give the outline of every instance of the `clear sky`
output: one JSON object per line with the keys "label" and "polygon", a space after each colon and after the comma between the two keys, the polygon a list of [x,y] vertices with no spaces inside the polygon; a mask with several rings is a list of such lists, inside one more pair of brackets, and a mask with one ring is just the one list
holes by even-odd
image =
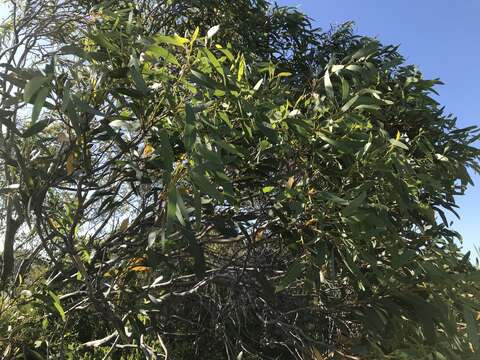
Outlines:
{"label": "clear sky", "polygon": [[[480,40],[480,0],[400,0],[395,1],[371,0],[278,0],[279,4],[297,7],[314,19],[314,24],[325,29],[329,28],[330,24],[338,24],[350,20],[356,21],[357,33],[376,37],[384,43],[400,45],[400,52],[406,57],[407,62],[418,65],[427,78],[441,78],[446,84],[439,88],[439,102],[446,106],[447,111],[457,115],[459,126],[480,125]],[[480,240],[478,236],[480,219],[480,177],[472,174],[476,187],[470,188],[466,195],[457,199],[460,210],[461,220],[456,220],[453,227],[463,235],[465,249],[472,250],[474,245],[480,246]],[[5,15],[4,7],[0,5],[0,19]]]}
{"label": "clear sky", "polygon": [[[458,125],[462,127],[480,124],[480,0],[389,0],[277,0],[280,5],[294,6],[308,15],[314,20],[314,25],[327,30],[331,24],[338,24],[350,20],[355,21],[357,33],[376,37],[384,44],[400,45],[400,51],[409,63],[418,65],[426,78],[439,78],[446,84],[436,89],[440,92],[439,102],[446,107],[447,112],[455,114],[458,118]],[[465,196],[456,198],[460,209],[461,220],[455,220],[453,228],[463,234],[465,250],[473,250],[474,245],[480,246],[480,176],[472,174],[476,186],[468,190]]]}

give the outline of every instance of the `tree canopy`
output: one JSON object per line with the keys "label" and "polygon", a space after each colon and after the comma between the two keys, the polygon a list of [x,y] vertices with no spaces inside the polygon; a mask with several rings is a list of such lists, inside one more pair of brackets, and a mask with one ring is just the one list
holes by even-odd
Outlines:
{"label": "tree canopy", "polygon": [[479,172],[478,127],[457,128],[455,117],[446,113],[434,97],[439,79],[425,79],[417,67],[406,64],[396,46],[385,46],[375,39],[356,35],[350,22],[326,31],[314,28],[306,14],[262,0],[179,0],[91,1],[31,0],[11,3],[9,16],[0,27],[0,234],[4,239],[0,285],[0,348],[4,359],[432,359],[476,359],[479,355],[480,273],[458,247],[459,234],[450,228],[448,213],[456,214],[455,196],[462,195],[472,182],[468,171]]}

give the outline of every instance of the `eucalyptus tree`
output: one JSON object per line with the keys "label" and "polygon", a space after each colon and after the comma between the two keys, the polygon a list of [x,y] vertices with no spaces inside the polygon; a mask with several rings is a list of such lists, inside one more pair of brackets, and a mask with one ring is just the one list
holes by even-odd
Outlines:
{"label": "eucalyptus tree", "polygon": [[477,127],[457,128],[455,118],[446,114],[433,97],[438,80],[425,80],[417,68],[405,64],[396,47],[353,34],[350,23],[326,32],[312,28],[308,17],[294,9],[275,6],[266,1],[43,1],[12,3],[10,16],[2,26],[1,64],[2,68],[0,156],[4,246],[0,311],[0,338],[4,358],[258,358],[475,359],[478,354],[479,273],[457,247],[458,234],[449,227],[446,212],[455,212],[455,200],[472,182],[468,171],[478,171]]}

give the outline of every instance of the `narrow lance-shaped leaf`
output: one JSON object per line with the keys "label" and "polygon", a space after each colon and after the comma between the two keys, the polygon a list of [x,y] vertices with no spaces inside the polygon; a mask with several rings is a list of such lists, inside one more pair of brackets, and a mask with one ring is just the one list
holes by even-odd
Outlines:
{"label": "narrow lance-shaped leaf", "polygon": [[342,100],[345,101],[348,97],[350,90],[350,86],[348,82],[345,78],[341,77],[342,91]]}
{"label": "narrow lance-shaped leaf", "polygon": [[36,122],[24,131],[21,135],[21,136],[25,138],[33,136],[39,133],[43,130],[49,125],[50,121],[50,119],[43,119],[45,120],[38,121]]}
{"label": "narrow lance-shaped leaf", "polygon": [[329,72],[328,67],[324,75],[324,84],[327,95],[330,99],[334,99],[334,95],[333,86],[331,81]]}
{"label": "narrow lance-shaped leaf", "polygon": [[479,332],[479,328],[473,311],[470,307],[466,306],[464,308],[463,314],[466,322],[467,328],[468,337],[472,345],[475,352],[480,353],[480,339],[478,334]]}
{"label": "narrow lance-shaped leaf", "polygon": [[130,69],[132,78],[138,90],[140,90],[143,94],[147,94],[149,93],[149,89],[144,80],[141,74],[136,68],[137,67],[132,66]]}
{"label": "narrow lance-shaped leaf", "polygon": [[23,96],[25,102],[30,102],[33,98],[34,96],[39,90],[47,80],[47,78],[43,76],[38,76],[29,80],[25,86]]}
{"label": "narrow lance-shaped leaf", "polygon": [[357,60],[363,58],[368,57],[372,55],[377,51],[378,51],[379,45],[377,42],[371,42],[366,45],[366,46],[359,50],[354,54],[351,57],[352,60]]}
{"label": "narrow lance-shaped leaf", "polygon": [[191,150],[195,142],[196,136],[196,119],[194,110],[191,105],[187,103],[185,106],[185,117],[184,140],[185,148],[189,151]]}
{"label": "narrow lance-shaped leaf", "polygon": [[366,192],[362,192],[359,196],[354,199],[344,208],[342,212],[344,216],[349,216],[356,212],[357,209],[363,204],[366,199],[367,195]]}
{"label": "narrow lance-shaped leaf", "polygon": [[177,208],[177,191],[175,186],[171,185],[169,188],[168,193],[167,214],[167,232],[170,232],[173,224],[176,219],[177,215],[176,216]]}
{"label": "narrow lance-shaped leaf", "polygon": [[156,57],[160,57],[162,58],[168,63],[179,66],[180,64],[176,58],[171,52],[164,48],[156,45],[152,45],[154,46],[150,46],[147,50],[147,54]]}
{"label": "narrow lance-shaped leaf", "polygon": [[205,175],[201,173],[200,168],[199,170],[191,172],[191,179],[192,177],[194,183],[198,186],[201,191],[220,202],[224,202],[224,197],[222,193],[217,190],[216,188]]}
{"label": "narrow lance-shaped leaf", "polygon": [[223,68],[221,64],[212,52],[205,48],[203,50],[205,54],[206,54],[208,59],[213,66],[216,71],[223,77],[221,78],[225,78],[225,74]]}
{"label": "narrow lance-shaped leaf", "polygon": [[216,25],[212,27],[207,31],[207,39],[211,38],[219,31],[220,27],[219,25]]}
{"label": "narrow lance-shaped leaf", "polygon": [[409,147],[403,143],[395,139],[390,139],[389,141],[393,146],[401,148],[405,150],[409,150]]}
{"label": "narrow lance-shaped leaf", "polygon": [[300,276],[304,269],[304,265],[300,262],[294,262],[290,267],[283,278],[279,285],[276,287],[275,291],[277,292],[281,291],[287,287]]}
{"label": "narrow lance-shaped leaf", "polygon": [[163,43],[177,46],[181,47],[188,43],[189,41],[188,39],[178,36],[180,35],[175,34],[174,36],[170,36],[162,35],[159,34],[154,37],[154,40],[158,43]]}
{"label": "narrow lance-shaped leaf", "polygon": [[49,88],[45,87],[44,86],[37,94],[35,98],[33,110],[32,112],[31,123],[34,124],[37,120],[44,105],[46,99],[49,93]]}
{"label": "narrow lance-shaped leaf", "polygon": [[52,303],[55,308],[63,321],[65,322],[66,320],[65,312],[60,302],[60,298],[54,293],[51,291],[49,291],[49,294],[52,300]]}

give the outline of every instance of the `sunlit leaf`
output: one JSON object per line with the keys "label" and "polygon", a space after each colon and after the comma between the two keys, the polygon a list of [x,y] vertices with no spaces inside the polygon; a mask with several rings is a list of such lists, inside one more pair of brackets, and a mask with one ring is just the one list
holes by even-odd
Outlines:
{"label": "sunlit leaf", "polygon": [[212,27],[207,31],[207,36],[205,37],[210,38],[211,38],[219,31],[220,27],[219,25],[216,25]]}

